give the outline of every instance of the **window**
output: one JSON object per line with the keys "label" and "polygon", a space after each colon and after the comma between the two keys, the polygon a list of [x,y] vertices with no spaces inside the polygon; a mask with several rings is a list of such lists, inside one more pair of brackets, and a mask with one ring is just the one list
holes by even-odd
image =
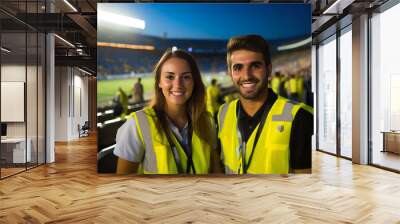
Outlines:
{"label": "window", "polygon": [[399,98],[400,94],[400,64],[398,58],[398,54],[400,51],[400,33],[398,30],[398,21],[400,21],[400,3],[382,13],[374,15],[371,20],[372,37],[371,38],[371,69],[371,117],[372,163],[378,165],[393,169],[400,170],[400,155],[395,153],[400,147],[400,102]]}
{"label": "window", "polygon": [[340,150],[341,156],[352,158],[352,38],[351,25],[342,31],[340,38]]}
{"label": "window", "polygon": [[318,103],[318,149],[324,151],[332,153],[336,153],[336,36],[334,35],[319,46],[318,51]]}

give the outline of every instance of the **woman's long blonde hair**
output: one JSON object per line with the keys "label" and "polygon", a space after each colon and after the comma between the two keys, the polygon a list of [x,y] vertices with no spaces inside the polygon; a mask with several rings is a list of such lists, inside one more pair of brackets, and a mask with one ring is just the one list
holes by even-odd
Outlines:
{"label": "woman's long blonde hair", "polygon": [[189,65],[193,81],[193,91],[186,103],[186,110],[190,115],[193,130],[200,138],[205,143],[209,143],[216,140],[216,132],[210,124],[210,116],[206,109],[205,98],[206,100],[205,91],[205,87],[202,81],[200,71],[193,57],[187,52],[180,50],[174,50],[168,49],[159,60],[155,67],[153,72],[155,76],[155,83],[154,85],[155,95],[150,105],[156,112],[159,121],[157,125],[159,126],[158,130],[169,130],[168,127],[165,110],[166,106],[166,101],[162,91],[159,85],[161,77],[161,71],[162,67],[167,60],[171,58],[176,58],[185,60]]}

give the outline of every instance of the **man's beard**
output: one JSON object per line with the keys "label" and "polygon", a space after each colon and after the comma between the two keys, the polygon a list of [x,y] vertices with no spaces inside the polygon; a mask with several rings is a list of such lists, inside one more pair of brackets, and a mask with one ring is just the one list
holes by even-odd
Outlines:
{"label": "man's beard", "polygon": [[[244,81],[241,81],[235,85],[236,89],[238,89],[241,97],[242,97],[245,99],[251,100],[258,99],[263,92],[267,89],[268,81],[268,76],[264,76],[266,77],[262,80],[252,77],[251,78]],[[255,82],[256,84],[256,90],[250,93],[247,93],[241,90],[241,84],[245,83],[246,82]],[[261,82],[261,83],[258,87],[257,85]]]}

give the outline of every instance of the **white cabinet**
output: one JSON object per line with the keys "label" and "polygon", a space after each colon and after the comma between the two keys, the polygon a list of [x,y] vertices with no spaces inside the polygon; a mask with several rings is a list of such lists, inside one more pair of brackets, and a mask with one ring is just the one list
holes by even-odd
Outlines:
{"label": "white cabinet", "polygon": [[[8,139],[3,139],[1,140],[1,144],[2,152],[7,152],[7,151],[11,152],[9,153],[8,154],[10,158],[5,160],[11,162],[11,153],[12,155],[12,163],[20,163],[31,162],[32,160],[32,156],[31,152],[32,142],[30,138],[26,139],[26,143],[24,138],[6,138]],[[26,152],[25,149],[25,144],[27,143]]]}

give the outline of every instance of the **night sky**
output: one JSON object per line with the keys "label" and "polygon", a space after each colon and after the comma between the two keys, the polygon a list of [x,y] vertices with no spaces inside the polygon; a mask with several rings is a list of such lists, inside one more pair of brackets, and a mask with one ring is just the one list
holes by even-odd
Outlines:
{"label": "night sky", "polygon": [[[129,32],[160,37],[165,35],[169,38],[210,39],[222,39],[226,40],[235,35],[252,34],[258,34],[270,40],[278,40],[295,38],[307,36],[311,36],[311,6],[307,4],[273,4],[253,3],[249,4],[245,3],[134,3],[98,3],[98,10],[132,17],[144,20],[146,24],[145,30],[139,30],[134,28],[130,28]],[[117,31],[118,27],[113,24],[99,20],[100,26],[107,26]]]}

